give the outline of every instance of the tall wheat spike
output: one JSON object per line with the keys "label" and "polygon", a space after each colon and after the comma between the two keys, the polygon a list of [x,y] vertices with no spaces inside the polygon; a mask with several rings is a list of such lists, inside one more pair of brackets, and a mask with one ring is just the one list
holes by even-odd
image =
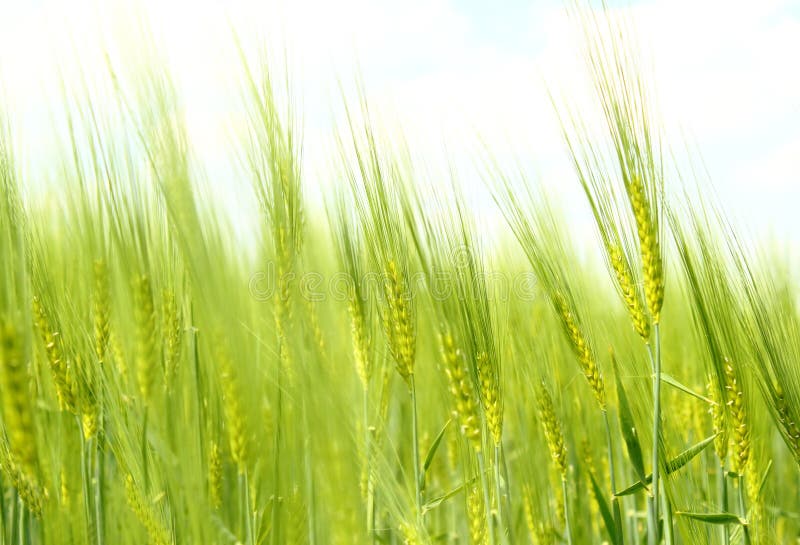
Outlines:
{"label": "tall wheat spike", "polygon": [[136,348],[136,378],[140,396],[143,404],[147,405],[151,399],[153,382],[156,368],[156,316],[151,285],[149,277],[143,274],[136,277],[133,282],[134,296],[134,312]]}

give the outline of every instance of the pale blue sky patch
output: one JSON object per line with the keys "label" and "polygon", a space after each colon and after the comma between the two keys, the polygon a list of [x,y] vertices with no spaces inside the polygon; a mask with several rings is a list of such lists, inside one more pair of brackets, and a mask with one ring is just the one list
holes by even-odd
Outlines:
{"label": "pale blue sky patch", "polygon": [[[409,0],[405,2],[358,0],[270,0],[141,0],[137,2],[117,0],[36,1],[4,3],[0,17],[0,75],[6,96],[5,107],[12,115],[27,181],[53,177],[54,138],[50,112],[58,110],[57,64],[69,82],[76,80],[79,66],[91,79],[104,77],[103,47],[131,46],[129,14],[139,9],[149,21],[179,89],[194,147],[227,206],[234,212],[239,203],[230,188],[232,137],[241,127],[240,68],[229,30],[235,28],[250,54],[265,39],[275,50],[285,44],[304,113],[308,184],[333,184],[327,163],[331,150],[331,112],[338,110],[337,76],[348,85],[359,67],[373,105],[401,125],[416,155],[434,166],[441,163],[444,148],[452,156],[467,187],[482,191],[473,160],[479,133],[503,163],[520,162],[533,178],[559,190],[565,202],[580,201],[580,193],[568,162],[544,84],[575,105],[592,104],[578,48],[579,35],[560,1]],[[682,134],[701,151],[720,199],[746,230],[800,244],[800,219],[794,210],[800,199],[800,74],[795,56],[800,49],[800,9],[795,1],[652,0],[610,3],[633,21],[649,65],[672,148],[683,149]]]}

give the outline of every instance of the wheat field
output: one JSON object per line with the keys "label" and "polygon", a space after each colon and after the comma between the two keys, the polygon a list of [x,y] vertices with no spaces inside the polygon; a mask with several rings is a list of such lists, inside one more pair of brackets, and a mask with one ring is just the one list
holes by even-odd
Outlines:
{"label": "wheat field", "polygon": [[595,227],[588,243],[567,219],[564,203],[533,176],[498,161],[492,142],[482,142],[472,167],[487,187],[501,223],[490,238],[455,169],[437,177],[415,160],[414,143],[381,122],[362,85],[338,96],[345,113],[329,139],[329,180],[320,211],[308,203],[318,184],[303,168],[302,116],[285,73],[242,57],[240,89],[248,116],[246,131],[231,144],[242,174],[251,182],[245,198],[260,210],[252,244],[241,242],[236,221],[209,204],[215,199],[198,164],[169,73],[155,63],[134,78],[110,63],[106,83],[112,98],[99,107],[87,93],[65,91],[66,133],[57,184],[37,191],[18,166],[13,127],[4,122],[0,142],[0,544],[228,544],[473,544],[795,544],[800,538],[800,308],[789,258],[745,241],[692,174],[677,168],[660,124],[657,107],[624,24],[602,11],[571,6],[571,19],[585,36],[584,55],[599,126],[563,96],[553,97],[572,176]]}

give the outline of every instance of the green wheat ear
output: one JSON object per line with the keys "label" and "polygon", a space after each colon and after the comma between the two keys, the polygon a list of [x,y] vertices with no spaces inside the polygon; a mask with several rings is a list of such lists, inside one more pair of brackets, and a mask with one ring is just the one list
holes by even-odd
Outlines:
{"label": "green wheat ear", "polygon": [[468,374],[463,360],[463,356],[455,345],[452,335],[446,333],[440,335],[440,347],[444,370],[448,380],[449,389],[453,400],[453,414],[459,424],[459,428],[464,436],[476,451],[480,451],[482,447],[480,419],[478,413],[478,407],[471,379]]}
{"label": "green wheat ear", "polygon": [[725,366],[728,414],[731,424],[731,432],[732,470],[736,473],[743,473],[747,467],[750,454],[751,440],[749,419],[744,394],[738,373],[730,362],[726,359]]}
{"label": "green wheat ear", "polygon": [[94,261],[93,270],[93,277],[94,279],[92,297],[92,308],[94,343],[95,354],[99,362],[104,363],[108,349],[110,330],[110,287],[108,267],[105,260],[99,259]]}
{"label": "green wheat ear", "polygon": [[176,296],[173,290],[168,289],[164,289],[162,295],[162,328],[164,339],[164,375],[166,388],[171,391],[174,387],[173,382],[176,374],[182,347],[183,328],[182,317],[179,310]]}
{"label": "green wheat ear", "polygon": [[54,329],[43,305],[39,297],[34,297],[32,307],[34,323],[45,348],[60,406],[65,410],[76,413],[76,403],[74,392],[73,378],[68,368],[62,348],[62,339],[60,333]]}
{"label": "green wheat ear", "polygon": [[168,529],[161,518],[158,512],[154,510],[152,504],[142,494],[132,475],[127,474],[124,481],[125,495],[130,508],[144,527],[149,537],[150,541],[154,545],[171,545],[173,542]]}
{"label": "green wheat ear", "polygon": [[467,500],[467,515],[469,526],[470,543],[473,545],[486,545],[488,542],[488,536],[486,518],[486,512],[484,508],[484,500],[479,484],[473,484],[468,487],[466,496]]}
{"label": "green wheat ear", "polygon": [[585,335],[578,322],[570,304],[562,293],[556,293],[553,298],[562,325],[566,332],[584,375],[588,381],[597,402],[601,409],[605,409],[606,405],[604,380],[598,368],[594,354]]}
{"label": "green wheat ear", "polygon": [[401,377],[409,384],[414,371],[416,341],[409,289],[406,279],[394,260],[390,260],[386,266],[385,275],[385,292],[386,308],[383,318],[384,327],[389,343],[389,347],[396,364],[396,368]]}
{"label": "green wheat ear", "polygon": [[35,475],[38,471],[38,464],[35,433],[28,378],[28,372],[23,353],[22,338],[19,329],[6,317],[0,320],[0,390],[2,397],[3,418],[9,443],[11,454],[22,470],[30,475]]}
{"label": "green wheat ear", "polygon": [[156,316],[150,279],[145,275],[139,275],[133,280],[134,302],[134,312],[136,348],[136,357],[135,362],[137,383],[142,402],[145,406],[150,402],[152,394],[152,387],[155,375],[156,365]]}
{"label": "green wheat ear", "polygon": [[714,448],[720,465],[724,467],[727,456],[729,443],[728,428],[726,418],[726,411],[727,399],[720,399],[712,379],[709,379],[707,389],[708,396],[714,402],[709,409],[712,419],[712,428],[716,436],[714,440]]}
{"label": "green wheat ear", "polygon": [[222,391],[222,403],[231,456],[240,474],[245,474],[248,452],[248,429],[242,404],[240,380],[234,367],[234,363],[230,356],[228,347],[223,339],[217,338],[214,348],[214,353],[219,372],[219,378]]}

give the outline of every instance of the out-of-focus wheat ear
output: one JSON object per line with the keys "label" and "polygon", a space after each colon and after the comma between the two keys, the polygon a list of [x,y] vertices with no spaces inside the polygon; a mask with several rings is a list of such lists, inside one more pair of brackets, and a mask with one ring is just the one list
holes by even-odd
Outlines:
{"label": "out-of-focus wheat ear", "polygon": [[182,316],[179,309],[176,296],[173,290],[169,289],[164,289],[162,293],[162,328],[164,340],[164,371],[165,385],[168,391],[172,389],[181,353],[181,347],[183,332]]}
{"label": "out-of-focus wheat ear", "polygon": [[637,289],[630,266],[621,249],[617,244],[609,244],[607,249],[612,268],[615,274],[620,291],[627,309],[631,317],[635,330],[646,343],[650,341],[650,321],[640,297],[639,291]]}
{"label": "out-of-focus wheat ear", "polygon": [[245,474],[248,449],[247,427],[243,410],[241,396],[239,380],[235,373],[233,362],[223,339],[218,338],[215,342],[215,355],[220,373],[220,383],[222,390],[223,413],[225,418],[225,426],[227,431],[231,456],[237,467],[239,474]]}
{"label": "out-of-focus wheat ear", "polygon": [[21,333],[10,319],[0,317],[0,390],[2,397],[3,418],[9,443],[10,454],[24,472],[32,476],[37,475],[38,471],[36,440],[28,379],[28,372],[23,352]]}
{"label": "out-of-focus wheat ear", "polygon": [[390,350],[395,361],[397,371],[406,382],[410,383],[414,370],[415,351],[416,347],[415,330],[410,304],[410,296],[407,283],[402,272],[394,260],[390,260],[386,266],[385,275],[385,295],[387,308],[383,318]]}
{"label": "out-of-focus wheat ear", "polygon": [[[597,479],[598,475],[595,463],[591,445],[586,439],[581,441],[580,449],[580,453],[583,464],[582,470],[586,472],[592,478]],[[593,521],[597,521],[599,516],[600,516],[598,502],[593,500],[590,504],[590,512]]]}
{"label": "out-of-focus wheat ear", "polygon": [[413,524],[405,521],[401,521],[398,526],[398,531],[402,540],[403,545],[425,545],[427,541],[424,541],[418,528]]}
{"label": "out-of-focus wheat ear", "polygon": [[367,331],[365,316],[362,311],[363,307],[356,300],[355,290],[351,290],[348,305],[348,310],[351,320],[351,334],[356,371],[362,386],[363,390],[367,391],[372,372],[372,364],[370,356],[370,341]]}
{"label": "out-of-focus wheat ear", "polygon": [[34,324],[44,345],[57,395],[60,407],[72,413],[76,413],[76,401],[73,392],[73,387],[70,381],[70,376],[62,347],[62,339],[60,333],[54,330],[44,306],[39,297],[34,296],[32,303],[32,309]]}
{"label": "out-of-focus wheat ear", "polygon": [[764,476],[759,466],[757,457],[752,455],[748,459],[748,465],[745,471],[745,484],[747,500],[747,519],[750,526],[750,530],[753,543],[759,545],[770,543],[768,529],[764,526],[767,522],[766,517],[766,503],[762,489],[762,479]]}
{"label": "out-of-focus wheat ear", "polygon": [[135,368],[137,384],[142,402],[146,407],[152,396],[152,386],[156,369],[156,340],[157,336],[156,317],[151,284],[149,278],[144,274],[136,276],[133,283],[134,295],[135,341],[136,351]]}
{"label": "out-of-focus wheat ear", "polygon": [[556,415],[551,396],[546,387],[540,385],[538,398],[539,404],[539,411],[548,447],[555,466],[559,472],[562,479],[566,479],[568,470],[565,444],[560,422]]}
{"label": "out-of-focus wheat ear", "polygon": [[4,443],[0,448],[0,467],[4,476],[13,486],[16,489],[23,504],[30,512],[36,516],[41,516],[43,505],[48,498],[48,494],[47,489],[42,487],[34,474],[25,469],[14,459],[14,455],[10,452]]}
{"label": "out-of-focus wheat ear", "polygon": [[654,324],[659,324],[664,295],[664,279],[658,227],[654,220],[653,207],[654,203],[649,202],[642,178],[637,174],[633,174],[630,178],[628,185],[628,194],[636,225],[640,248],[644,280],[645,298]]}
{"label": "out-of-focus wheat ear", "polygon": [[440,337],[440,347],[444,370],[448,380],[448,384],[453,400],[453,416],[459,424],[460,431],[477,453],[482,449],[481,426],[477,404],[471,379],[467,373],[462,354],[456,346],[452,335],[444,332]]}
{"label": "out-of-focus wheat ear", "polygon": [[72,492],[70,486],[67,467],[63,463],[59,473],[59,491],[58,500],[63,510],[68,512],[70,510],[72,501]]}
{"label": "out-of-focus wheat ear", "polygon": [[476,357],[476,365],[478,373],[478,380],[480,391],[480,398],[482,402],[486,419],[487,426],[495,446],[500,445],[502,440],[503,414],[501,396],[496,370],[493,367],[486,352],[480,352]]}
{"label": "out-of-focus wheat ear", "polygon": [[322,361],[327,361],[327,345],[324,333],[320,323],[319,304],[310,297],[303,297],[307,311],[308,329],[311,331],[314,347]]}
{"label": "out-of-focus wheat ear", "polygon": [[114,361],[115,366],[123,382],[127,381],[129,368],[128,363],[120,336],[117,327],[111,327],[109,335],[109,349]]}
{"label": "out-of-focus wheat ear", "polygon": [[110,288],[108,268],[106,263],[103,259],[94,260],[93,271],[92,316],[95,354],[99,363],[105,363],[109,343],[110,327]]}
{"label": "out-of-focus wheat ear", "polygon": [[737,371],[733,366],[730,361],[726,359],[725,364],[725,371],[728,414],[731,426],[731,449],[732,457],[731,470],[738,474],[742,474],[746,470],[750,453],[751,440],[750,435],[750,428],[743,390]]}
{"label": "out-of-focus wheat ear", "polygon": [[286,527],[286,543],[294,543],[299,544],[308,543],[308,521],[306,504],[300,491],[300,486],[294,485],[288,498],[288,523]]}
{"label": "out-of-focus wheat ear", "polygon": [[534,513],[532,492],[529,484],[525,483],[523,487],[522,495],[524,516],[531,543],[540,543],[539,534],[540,524],[537,520],[536,514]]}
{"label": "out-of-focus wheat ear", "polygon": [[274,309],[275,329],[279,345],[279,361],[287,372],[291,372],[291,363],[292,357],[289,340],[290,324],[292,317],[291,287],[294,279],[293,258],[290,242],[287,238],[287,232],[283,226],[279,226],[276,233],[277,267],[277,286],[274,297]]}
{"label": "out-of-focus wheat ear", "polygon": [[99,409],[92,379],[94,372],[85,366],[92,365],[83,359],[79,354],[73,357],[74,363],[74,367],[78,375],[77,382],[78,386],[77,388],[78,410],[81,420],[81,427],[84,439],[88,440],[96,436],[99,430],[100,420]]}
{"label": "out-of-focus wheat ear", "polygon": [[208,483],[209,503],[214,510],[219,509],[222,503],[222,458],[219,446],[216,441],[212,441],[209,449],[208,472]]}
{"label": "out-of-focus wheat ear", "polygon": [[792,454],[796,461],[800,464],[800,428],[792,415],[783,390],[778,384],[773,384],[773,397],[779,425],[783,428],[784,436]]}
{"label": "out-of-focus wheat ear", "polygon": [[152,545],[171,545],[173,542],[170,532],[158,514],[154,510],[152,504],[143,497],[132,475],[128,474],[125,478],[125,495],[129,506],[137,518],[146,530]]}
{"label": "out-of-focus wheat ear", "polygon": [[482,491],[479,484],[474,483],[468,486],[466,497],[467,512],[470,540],[471,545],[486,545],[488,542],[488,536],[486,516]]}
{"label": "out-of-focus wheat ear", "polygon": [[563,326],[567,332],[573,350],[577,357],[582,371],[588,382],[601,410],[605,409],[606,405],[604,381],[598,367],[593,353],[587,339],[582,330],[569,303],[563,294],[557,293],[554,297],[554,302]]}
{"label": "out-of-focus wheat ear", "polygon": [[724,467],[728,453],[729,439],[728,428],[726,418],[726,407],[727,399],[722,399],[719,390],[715,385],[713,380],[710,376],[707,386],[707,390],[708,396],[714,403],[710,405],[709,412],[711,416],[713,432],[717,435],[714,440],[714,450],[721,467]]}

